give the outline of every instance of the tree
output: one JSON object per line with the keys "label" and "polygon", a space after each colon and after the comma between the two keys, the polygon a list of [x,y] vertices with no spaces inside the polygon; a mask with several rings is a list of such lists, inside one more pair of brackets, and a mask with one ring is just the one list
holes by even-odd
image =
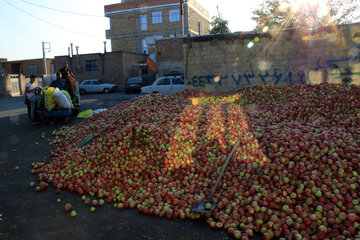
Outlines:
{"label": "tree", "polygon": [[312,28],[324,26],[349,23],[357,21],[360,19],[360,0],[283,0],[264,0],[259,6],[259,8],[253,11],[253,16],[251,19],[256,22],[255,30],[261,30],[266,26],[273,29],[298,28],[299,27]]}
{"label": "tree", "polygon": [[212,21],[210,22],[211,28],[209,32],[211,34],[222,33],[226,33],[230,32],[229,28],[228,27],[228,21],[224,19],[219,11],[218,7],[217,6],[217,11],[218,15],[212,17]]}

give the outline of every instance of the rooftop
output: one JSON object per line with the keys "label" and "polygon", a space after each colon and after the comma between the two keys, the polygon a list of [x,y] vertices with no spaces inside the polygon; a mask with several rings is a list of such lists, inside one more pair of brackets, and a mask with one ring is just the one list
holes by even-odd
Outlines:
{"label": "rooftop", "polygon": [[136,0],[132,1],[127,1],[115,4],[107,5],[104,6],[105,13],[109,13],[113,12],[129,10],[141,8],[151,7],[158,6],[173,4],[178,4],[181,2],[178,0]]}

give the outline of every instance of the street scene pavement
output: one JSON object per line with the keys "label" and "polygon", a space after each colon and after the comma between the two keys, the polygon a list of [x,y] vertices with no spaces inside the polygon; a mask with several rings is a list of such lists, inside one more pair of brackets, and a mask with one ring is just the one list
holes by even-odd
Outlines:
{"label": "street scene pavement", "polygon": [[[102,206],[97,207],[95,212],[90,212],[90,206],[84,204],[78,194],[64,190],[59,194],[55,193],[55,188],[51,185],[44,191],[38,192],[29,186],[31,181],[37,182],[37,177],[30,172],[32,163],[40,161],[44,156],[49,163],[50,157],[50,151],[55,147],[48,144],[53,139],[52,132],[65,124],[60,121],[51,126],[49,121],[44,121],[36,125],[30,125],[27,114],[27,110],[22,97],[14,98],[0,98],[0,213],[2,215],[0,223],[0,239],[54,240],[61,239],[176,239],[228,239],[232,238],[226,232],[210,228],[205,219],[193,221],[187,220],[174,220],[141,214],[137,209],[126,208],[122,210],[114,210],[112,204],[106,203]],[[125,94],[120,92],[109,94],[95,94],[83,95],[81,101],[81,111],[91,109],[110,108],[128,99],[139,96],[138,94]],[[64,209],[65,203],[70,203],[77,212],[77,217],[73,218]],[[73,118],[67,124],[71,125],[83,120]],[[45,138],[40,137],[42,133],[46,134]],[[56,199],[62,199],[59,204]]]}

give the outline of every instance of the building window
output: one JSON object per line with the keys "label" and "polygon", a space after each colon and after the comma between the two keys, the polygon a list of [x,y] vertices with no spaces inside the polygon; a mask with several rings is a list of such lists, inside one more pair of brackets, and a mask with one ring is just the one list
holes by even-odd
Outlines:
{"label": "building window", "polygon": [[170,22],[180,21],[180,11],[178,10],[170,10],[169,13],[169,18]]}
{"label": "building window", "polygon": [[142,51],[144,54],[148,54],[148,46],[146,42],[146,39],[143,39],[142,42]]}
{"label": "building window", "polygon": [[152,23],[155,24],[162,23],[162,12],[153,12],[152,15]]}
{"label": "building window", "polygon": [[29,63],[28,68],[29,75],[33,75],[38,76],[38,65],[36,64],[30,64]]}
{"label": "building window", "polygon": [[98,71],[98,67],[97,60],[86,60],[85,63],[86,68],[86,72]]}
{"label": "building window", "polygon": [[147,15],[145,14],[146,15],[141,15],[141,29],[142,31],[146,31],[147,29]]}

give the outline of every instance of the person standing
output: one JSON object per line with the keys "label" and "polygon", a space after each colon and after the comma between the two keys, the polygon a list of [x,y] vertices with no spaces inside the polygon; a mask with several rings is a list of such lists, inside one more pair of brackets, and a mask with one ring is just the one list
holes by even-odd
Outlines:
{"label": "person standing", "polygon": [[35,77],[36,76],[32,75],[30,77],[30,82],[26,83],[25,85],[25,89],[26,97],[30,103],[30,119],[32,124],[36,123],[35,118],[35,110],[39,108],[41,103],[41,96],[36,94],[36,89],[37,91],[38,87],[35,88],[33,84],[35,81]]}
{"label": "person standing", "polygon": [[62,68],[59,70],[62,76],[62,78],[64,78],[67,85],[70,86],[70,89],[67,90],[72,99],[73,99],[75,95],[74,96],[73,90],[74,87],[70,80],[74,79],[75,81],[75,77],[72,71],[70,70],[67,62],[64,62],[63,64],[63,68]]}

